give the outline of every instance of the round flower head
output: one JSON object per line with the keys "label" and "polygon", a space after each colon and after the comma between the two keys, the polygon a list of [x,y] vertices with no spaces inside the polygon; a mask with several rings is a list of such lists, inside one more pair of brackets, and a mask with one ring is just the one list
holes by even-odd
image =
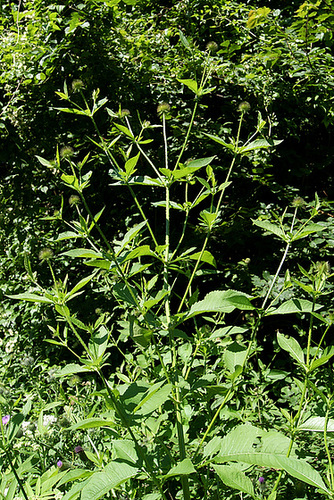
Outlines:
{"label": "round flower head", "polygon": [[216,53],[218,49],[218,46],[216,42],[212,41],[211,41],[207,43],[206,48],[207,49],[209,53]]}
{"label": "round flower head", "polygon": [[39,253],[39,258],[41,261],[48,260],[53,258],[53,251],[49,248],[43,248]]}
{"label": "round flower head", "polygon": [[59,469],[63,466],[63,462],[60,460],[57,461],[57,466]]}
{"label": "round flower head", "polygon": [[306,205],[306,203],[304,199],[302,197],[298,196],[297,197],[296,196],[292,202],[292,206],[296,208],[300,208]]}
{"label": "round flower head", "polygon": [[265,482],[265,478],[261,476],[261,477],[258,478],[259,483],[262,484]]}
{"label": "round flower head", "polygon": [[244,101],[240,103],[238,107],[238,111],[242,113],[246,113],[246,112],[250,111],[251,107],[249,103],[250,102]]}
{"label": "round flower head", "polygon": [[2,418],[2,424],[5,425],[9,422],[10,418],[10,417],[11,416],[7,415],[3,417]]}
{"label": "round flower head", "polygon": [[82,446],[79,445],[74,448],[74,452],[78,454],[84,451],[82,447]]}
{"label": "round flower head", "polygon": [[70,206],[78,205],[81,201],[79,196],[74,194],[70,196],[69,201]]}
{"label": "round flower head", "polygon": [[170,110],[170,105],[168,103],[164,102],[160,104],[159,104],[157,108],[157,112],[159,116],[164,115],[162,114],[167,114]]}
{"label": "round flower head", "polygon": [[127,109],[121,109],[120,112],[120,117],[122,118],[126,117],[130,115],[130,111]]}
{"label": "round flower head", "polygon": [[72,91],[75,92],[82,90],[84,88],[84,84],[82,80],[78,79],[74,79],[72,83]]}
{"label": "round flower head", "polygon": [[63,158],[71,158],[73,156],[74,152],[73,148],[71,146],[65,145],[67,146],[62,147],[60,151],[60,157]]}

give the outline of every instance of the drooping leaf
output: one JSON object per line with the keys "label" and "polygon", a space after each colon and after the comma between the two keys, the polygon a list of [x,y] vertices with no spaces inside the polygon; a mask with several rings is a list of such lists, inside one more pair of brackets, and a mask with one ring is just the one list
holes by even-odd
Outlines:
{"label": "drooping leaf", "polygon": [[263,229],[274,234],[285,241],[286,240],[286,236],[282,229],[277,225],[265,220],[261,221],[262,220],[254,220],[252,219],[253,224]]}
{"label": "drooping leaf", "polygon": [[224,484],[229,487],[249,494],[253,498],[255,498],[254,488],[251,479],[246,476],[239,468],[235,466],[225,465],[214,465],[214,469]]}
{"label": "drooping leaf", "polygon": [[30,302],[36,302],[52,304],[53,302],[52,300],[47,298],[47,297],[32,293],[26,293],[11,295],[6,295],[6,297],[13,299],[22,300]]}

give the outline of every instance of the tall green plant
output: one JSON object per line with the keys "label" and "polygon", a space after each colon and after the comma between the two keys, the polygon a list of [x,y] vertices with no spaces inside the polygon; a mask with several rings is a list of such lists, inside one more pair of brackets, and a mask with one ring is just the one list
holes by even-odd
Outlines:
{"label": "tall green plant", "polygon": [[[87,454],[96,467],[90,476],[72,487],[63,498],[99,499],[125,484],[130,497],[151,500],[174,498],[222,498],[224,488],[233,488],[254,498],[262,497],[252,481],[258,467],[279,469],[331,496],[333,484],[326,485],[320,475],[307,461],[297,458],[294,439],[296,429],[300,425],[311,368],[321,366],[310,354],[313,318],[319,308],[314,294],[312,301],[295,297],[277,305],[277,297],[271,298],[272,290],[286,260],[290,246],[296,241],[323,230],[324,226],[311,221],[318,215],[319,203],[317,199],[308,220],[298,222],[296,205],[289,228],[283,223],[287,212],[275,222],[254,221],[256,225],[280,238],[287,245],[263,304],[257,307],[248,294],[232,289],[211,291],[201,299],[198,282],[208,265],[215,269],[215,258],[207,249],[210,236],[223,219],[222,205],[241,157],[255,151],[276,146],[281,142],[264,136],[265,124],[260,114],[255,132],[246,141],[242,137],[242,124],[250,106],[243,102],[239,107],[240,116],[236,134],[229,142],[215,135],[206,134],[207,139],[215,141],[230,154],[230,164],[222,181],[216,173],[215,156],[184,161],[184,156],[192,136],[192,129],[199,99],[212,90],[205,87],[210,68],[208,63],[200,79],[179,80],[195,95],[194,110],[179,154],[174,158],[170,155],[168,121],[170,106],[165,103],[157,107],[161,119],[163,163],[154,160],[145,150],[150,123],[140,121],[136,132],[127,113],[108,111],[112,119],[113,138],[107,140],[99,131],[95,115],[106,103],[95,90],[90,106],[83,95],[83,107],[72,100],[66,87],[58,95],[69,104],[62,112],[89,117],[97,133],[93,141],[109,162],[113,189],[119,186],[128,188],[141,221],[130,228],[119,240],[109,241],[101,224],[103,209],[94,215],[86,195],[92,175],[89,154],[77,164],[71,154],[61,156],[58,151],[55,162],[38,157],[41,164],[58,172],[63,184],[75,194],[71,198],[78,220],[67,222],[68,230],[58,235],[57,241],[75,240],[84,241],[84,246],[63,252],[63,256],[80,259],[95,270],[69,289],[68,278],[59,281],[50,251],[42,257],[49,267],[53,282],[51,291],[42,287],[27,264],[28,275],[40,292],[12,295],[17,299],[48,304],[54,308],[57,324],[50,327],[54,337],[49,342],[69,349],[78,362],[66,365],[57,375],[63,377],[79,373],[94,373],[102,383],[101,393],[107,410],[105,415],[90,414],[87,418],[73,424],[72,429],[98,428],[112,434],[110,454],[99,462],[94,454]],[[244,422],[232,430],[220,418],[232,401],[236,400],[247,377],[250,362],[258,351],[257,334],[264,317],[284,314],[310,314],[310,330],[305,363],[298,341],[278,335],[278,344],[305,368],[306,377],[297,413],[291,422],[290,438],[274,429],[268,431]],[[104,279],[103,289],[112,293],[118,304],[118,314],[102,314],[93,325],[82,322],[73,311],[70,302],[84,293],[85,288],[98,280]],[[159,191],[160,197],[151,204],[163,213],[163,231],[155,229],[148,215],[152,208],[141,203],[136,186]],[[251,313],[254,318],[248,343],[234,337],[241,329],[233,324],[233,315],[239,311]],[[204,236],[200,247],[186,247],[191,214],[196,215]],[[116,347],[125,360],[117,372],[109,374],[110,349]],[[332,422],[327,411],[324,423],[325,443],[328,450],[327,434]],[[326,363],[333,354],[326,351],[319,359]],[[172,235],[174,226],[178,227],[180,236],[176,241]],[[122,347],[122,342],[132,341],[130,352]],[[275,499],[279,478],[269,498]],[[180,202],[179,189],[184,190],[184,200]],[[174,213],[182,217],[181,226]],[[114,326],[107,327],[113,316]],[[285,288],[292,284],[286,279]],[[249,474],[244,473],[248,464]]]}

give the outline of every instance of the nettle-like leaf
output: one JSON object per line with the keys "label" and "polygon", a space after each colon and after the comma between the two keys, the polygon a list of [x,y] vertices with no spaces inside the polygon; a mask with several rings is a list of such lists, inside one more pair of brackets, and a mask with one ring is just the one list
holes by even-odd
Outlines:
{"label": "nettle-like leaf", "polygon": [[266,312],[266,315],[284,314],[307,313],[312,313],[317,310],[321,309],[323,306],[319,304],[312,304],[314,303],[305,299],[300,299],[294,298],[282,303],[278,308],[272,307]]}
{"label": "nettle-like leaf", "polygon": [[120,462],[112,461],[100,472],[94,473],[82,489],[81,500],[98,500],[102,498],[113,489],[117,488],[123,483],[134,476],[138,473],[138,469],[124,462]]}
{"label": "nettle-like leaf", "polygon": [[[298,431],[324,432],[325,431],[325,427],[326,419],[325,417],[315,416],[317,417],[311,417],[309,418],[304,422],[298,426]],[[334,432],[334,419],[328,419],[327,423],[326,432],[330,433]]]}
{"label": "nettle-like leaf", "polygon": [[248,424],[244,424],[235,428],[220,441],[220,447],[218,453],[214,459],[214,463],[235,462],[241,462],[268,468],[282,469],[292,476],[306,483],[319,489],[328,494],[329,492],[325,484],[320,475],[309,463],[302,459],[298,459],[293,456],[286,457],[290,443],[290,439],[283,435],[275,431],[268,432]]}
{"label": "nettle-like leaf", "polygon": [[213,465],[214,469],[224,484],[229,487],[249,494],[253,498],[255,498],[254,486],[250,478],[247,477],[237,466],[223,465]]}
{"label": "nettle-like leaf", "polygon": [[213,291],[206,295],[204,299],[195,303],[186,315],[184,319],[188,319],[196,315],[205,313],[214,312],[229,313],[236,309],[247,310],[251,310],[255,309],[249,300],[250,296],[242,292],[234,290],[228,290],[224,291]]}

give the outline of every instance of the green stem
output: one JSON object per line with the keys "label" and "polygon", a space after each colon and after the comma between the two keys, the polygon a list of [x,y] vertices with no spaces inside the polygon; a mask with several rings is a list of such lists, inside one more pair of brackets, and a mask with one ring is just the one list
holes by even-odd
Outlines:
{"label": "green stem", "polygon": [[198,99],[196,98],[191,118],[186,135],[185,139],[182,146],[181,151],[174,167],[174,170],[176,170],[179,164],[184,153],[186,147],[188,143],[190,133],[193,126],[194,120],[194,119],[196,115],[198,104]]}
{"label": "green stem", "polygon": [[202,438],[197,448],[193,457],[193,461],[196,458],[199,452],[203,445],[204,441],[205,441],[207,436],[211,430],[217,419],[220,413],[220,412],[225,405],[229,398],[233,390],[232,386],[228,391],[223,401],[218,408],[213,417]]}
{"label": "green stem", "polygon": [[[285,250],[280,263],[278,267],[275,275],[270,286],[268,291],[262,304],[262,309],[265,309],[264,308],[278,277],[278,276],[285,261],[290,247],[290,242],[287,242]],[[292,233],[297,213],[298,207],[296,207],[294,213],[293,218],[290,229],[290,233]]]}
{"label": "green stem", "polygon": [[328,459],[328,463],[330,478],[330,488],[333,492],[334,486],[334,481],[333,464],[330,451],[329,449],[327,437],[327,432],[329,417],[330,412],[331,408],[331,405],[329,405],[326,412],[324,428],[324,443]]}
{"label": "green stem", "polygon": [[13,473],[18,483],[19,487],[22,492],[23,496],[24,496],[25,500],[29,500],[29,499],[24,489],[23,484],[17,473],[17,472],[13,464],[10,456],[8,451],[5,446],[4,450],[6,455],[7,460],[9,463]]}

